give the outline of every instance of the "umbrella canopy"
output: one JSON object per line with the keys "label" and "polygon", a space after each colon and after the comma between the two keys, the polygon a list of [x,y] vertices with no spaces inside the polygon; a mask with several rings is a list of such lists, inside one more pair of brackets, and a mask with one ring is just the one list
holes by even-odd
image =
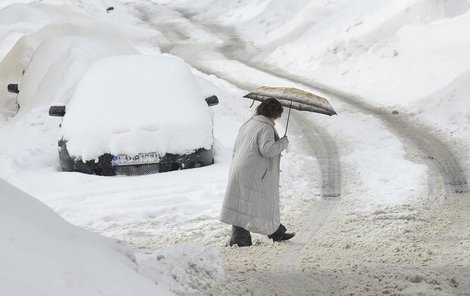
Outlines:
{"label": "umbrella canopy", "polygon": [[276,98],[282,105],[296,110],[313,112],[328,115],[337,115],[337,113],[326,99],[306,91],[295,88],[283,87],[275,87],[261,86],[244,96],[244,97],[259,101],[263,101],[269,98]]}

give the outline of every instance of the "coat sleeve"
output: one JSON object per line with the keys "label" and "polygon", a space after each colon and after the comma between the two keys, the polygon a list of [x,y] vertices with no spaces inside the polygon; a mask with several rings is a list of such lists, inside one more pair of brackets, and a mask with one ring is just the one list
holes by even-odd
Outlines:
{"label": "coat sleeve", "polygon": [[259,150],[260,154],[264,157],[273,157],[279,154],[288,147],[288,141],[286,138],[282,138],[276,141],[274,132],[273,127],[267,126],[262,128],[258,137],[258,142]]}

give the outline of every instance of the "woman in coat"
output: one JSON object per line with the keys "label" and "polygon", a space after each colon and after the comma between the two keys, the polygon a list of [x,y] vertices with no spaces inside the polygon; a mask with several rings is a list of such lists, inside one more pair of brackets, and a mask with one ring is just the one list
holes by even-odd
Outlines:
{"label": "woman in coat", "polygon": [[241,127],[235,143],[227,188],[220,218],[222,222],[232,225],[232,236],[230,240],[230,245],[248,246],[252,244],[250,232],[268,235],[274,241],[280,241],[292,238],[296,233],[286,233],[286,228],[280,223],[279,192],[280,155],[288,147],[288,136],[280,138],[274,126],[276,121],[282,114],[283,108],[277,99],[271,98],[261,103],[256,110],[256,114],[244,123]]}

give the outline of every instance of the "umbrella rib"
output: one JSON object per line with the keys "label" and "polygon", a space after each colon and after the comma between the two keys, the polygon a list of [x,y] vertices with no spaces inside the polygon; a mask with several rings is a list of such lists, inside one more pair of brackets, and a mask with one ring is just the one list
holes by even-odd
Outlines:
{"label": "umbrella rib", "polygon": [[292,106],[292,100],[290,103],[288,115],[286,126],[285,131],[284,137],[285,135],[286,137],[288,128],[290,117]]}

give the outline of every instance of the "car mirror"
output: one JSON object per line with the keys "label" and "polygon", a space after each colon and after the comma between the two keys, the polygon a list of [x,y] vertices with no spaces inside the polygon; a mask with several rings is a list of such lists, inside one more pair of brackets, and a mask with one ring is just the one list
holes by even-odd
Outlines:
{"label": "car mirror", "polygon": [[210,108],[212,106],[218,105],[219,101],[217,96],[214,95],[206,98],[205,99],[205,100]]}
{"label": "car mirror", "polygon": [[51,106],[49,110],[49,115],[52,116],[63,117],[65,115],[66,111],[66,107],[64,106]]}
{"label": "car mirror", "polygon": [[8,84],[7,87],[8,92],[13,93],[19,94],[17,93],[19,93],[18,84]]}

